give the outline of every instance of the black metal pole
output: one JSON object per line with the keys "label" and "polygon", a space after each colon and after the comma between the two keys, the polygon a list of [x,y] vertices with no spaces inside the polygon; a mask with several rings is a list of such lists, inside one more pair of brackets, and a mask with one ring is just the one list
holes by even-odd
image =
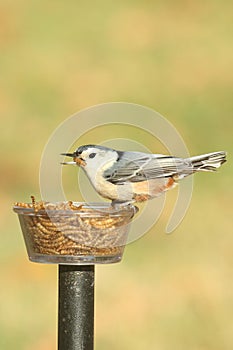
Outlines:
{"label": "black metal pole", "polygon": [[94,330],[94,285],[95,281],[94,272],[94,265],[59,265],[59,302],[58,309],[59,307],[58,316],[58,350],[93,350]]}

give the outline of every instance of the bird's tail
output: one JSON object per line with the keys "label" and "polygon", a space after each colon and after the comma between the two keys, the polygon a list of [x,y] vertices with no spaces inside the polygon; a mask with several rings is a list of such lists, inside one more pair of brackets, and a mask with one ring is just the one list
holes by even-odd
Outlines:
{"label": "bird's tail", "polygon": [[200,171],[214,171],[218,169],[222,164],[226,162],[226,152],[222,151],[218,151],[220,152],[215,152],[198,156],[195,156],[188,159],[191,163],[193,168],[193,172]]}

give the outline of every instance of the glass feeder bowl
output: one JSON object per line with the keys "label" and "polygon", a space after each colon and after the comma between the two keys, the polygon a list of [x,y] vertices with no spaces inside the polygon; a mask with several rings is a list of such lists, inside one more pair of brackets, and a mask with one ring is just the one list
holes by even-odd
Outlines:
{"label": "glass feeder bowl", "polygon": [[[36,210],[31,204],[19,205],[15,205],[13,209],[18,215],[29,259],[34,262],[45,263],[68,264],[83,264],[110,263],[119,262],[122,258],[128,235],[131,221],[138,209],[134,206],[130,205],[114,207],[107,203],[84,203],[72,202],[72,209],[66,206],[68,202],[59,202],[61,203],[50,203]],[[64,209],[62,208],[64,203]]]}

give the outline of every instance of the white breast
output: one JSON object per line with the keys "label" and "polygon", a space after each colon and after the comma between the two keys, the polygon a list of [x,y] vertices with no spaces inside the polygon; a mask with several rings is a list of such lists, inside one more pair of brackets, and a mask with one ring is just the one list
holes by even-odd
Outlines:
{"label": "white breast", "polygon": [[107,198],[112,200],[129,201],[132,199],[133,195],[133,191],[132,187],[130,183],[128,183],[121,185],[117,185],[113,184],[105,179],[103,176],[104,171],[113,165],[114,161],[108,161],[110,162],[104,164],[103,166],[99,166],[99,168],[94,170],[90,171],[90,169],[85,169],[87,175],[90,181],[95,189],[102,197]]}

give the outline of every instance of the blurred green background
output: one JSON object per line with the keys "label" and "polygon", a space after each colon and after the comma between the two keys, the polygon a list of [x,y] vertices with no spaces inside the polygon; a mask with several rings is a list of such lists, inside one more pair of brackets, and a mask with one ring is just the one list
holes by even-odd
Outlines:
{"label": "blurred green background", "polygon": [[218,350],[233,349],[233,264],[232,169],[231,158],[233,125],[232,110],[233,105],[232,94],[233,81],[232,70],[233,53],[232,38],[232,2],[227,0],[187,1],[126,1],[110,2],[54,1],[2,0],[0,6],[0,109],[2,125],[0,143],[1,170],[0,174],[1,196],[0,312],[0,349],[45,350],[56,349],[57,266],[33,264],[28,261],[17,218],[11,209],[14,201],[27,201],[32,193],[40,199],[38,173],[42,151],[53,130],[70,115],[91,105],[113,101],[122,101],[142,104],[158,111],[178,129],[192,154],[221,150],[228,150],[228,162],[217,174],[200,174],[195,177],[192,201],[188,212],[179,228],[170,236],[163,234],[170,209],[169,201],[159,222],[146,236],[127,247],[122,263],[110,266],[97,266],[96,305],[96,349]]}

